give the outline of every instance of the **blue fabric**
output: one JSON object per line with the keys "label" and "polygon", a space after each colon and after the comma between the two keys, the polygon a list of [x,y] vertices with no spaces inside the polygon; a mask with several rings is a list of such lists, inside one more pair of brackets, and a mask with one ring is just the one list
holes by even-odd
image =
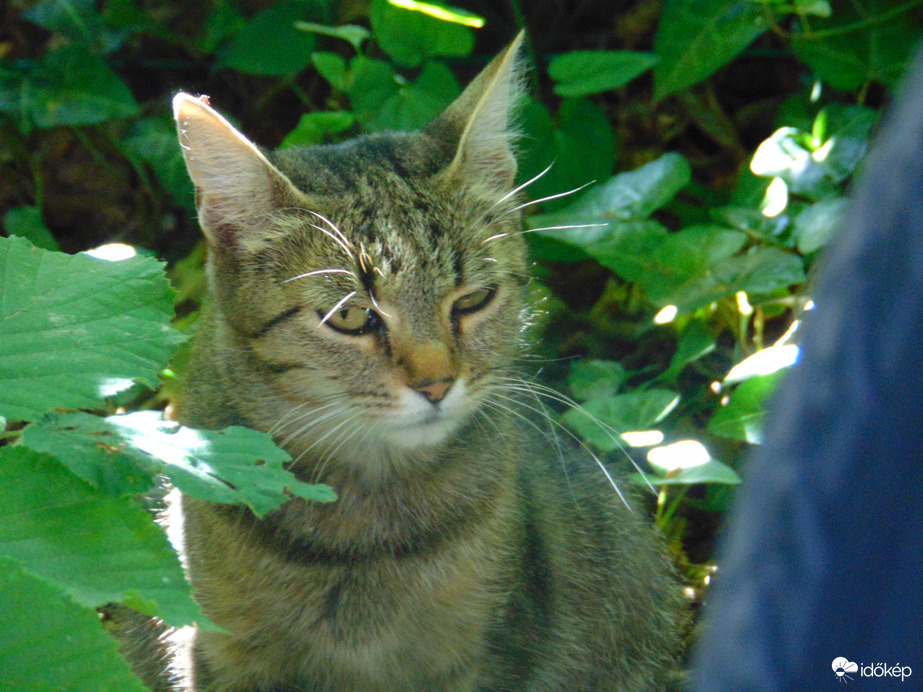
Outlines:
{"label": "blue fabric", "polygon": [[780,387],[770,412],[764,442],[744,471],[744,483],[719,554],[720,573],[710,598],[695,664],[694,691],[831,690],[838,681],[830,663],[840,656],[858,664],[911,666],[912,674],[902,682],[891,676],[866,679],[856,672],[842,689],[923,689],[923,301],[923,55],[918,55],[915,67],[867,162],[846,224],[825,257],[815,297],[818,308],[805,318],[801,360]]}

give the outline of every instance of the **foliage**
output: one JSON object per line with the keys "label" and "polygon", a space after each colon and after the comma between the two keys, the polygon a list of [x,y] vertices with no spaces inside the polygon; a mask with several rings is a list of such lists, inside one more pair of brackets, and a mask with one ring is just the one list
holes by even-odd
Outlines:
{"label": "foliage", "polygon": [[[324,500],[323,490],[299,485],[280,469],[285,457],[264,437],[237,428],[220,433],[179,429],[153,412],[172,400],[176,382],[163,367],[182,337],[169,326],[172,299],[157,261],[143,256],[117,262],[51,252],[82,250],[113,239],[144,247],[171,260],[181,327],[194,322],[203,284],[192,197],[168,111],[171,89],[209,92],[220,111],[239,116],[258,142],[286,146],[331,142],[362,132],[420,127],[452,101],[465,81],[520,28],[529,28],[532,92],[521,108],[520,178],[531,201],[525,228],[540,283],[535,285],[543,375],[557,390],[554,415],[609,466],[634,461],[656,493],[652,509],[695,588],[709,571],[713,519],[726,510],[746,449],[760,441],[764,407],[786,369],[797,361],[797,319],[811,303],[808,278],[847,211],[845,192],[860,166],[883,103],[889,98],[920,35],[919,3],[878,0],[665,0],[614,12],[606,0],[519,3],[455,0],[463,8],[410,0],[375,0],[365,6],[331,0],[287,0],[244,6],[221,0],[192,9],[170,0],[146,3],[40,0],[9,22],[11,40],[0,43],[0,206],[7,239],[0,238],[0,409],[8,427],[0,454],[0,578],[4,589],[35,606],[31,617],[8,598],[0,608],[0,668],[16,672],[10,679],[85,690],[87,670],[101,674],[98,689],[132,689],[125,671],[91,619],[91,608],[116,599],[177,624],[200,618],[162,533],[135,498],[164,474],[187,492],[265,512],[293,493]],[[22,644],[39,639],[61,642],[40,657]],[[85,659],[87,667],[64,675],[51,661]],[[154,567],[148,575],[132,569],[134,548]]]}
{"label": "foliage", "polygon": [[[314,500],[334,499],[329,487],[304,485],[282,466],[291,459],[264,434],[233,427],[223,431],[196,431],[164,420],[157,410],[103,417],[74,409],[104,410],[108,401],[141,384],[156,386],[158,372],[184,337],[170,325],[173,296],[160,261],[140,256],[114,261],[39,249],[20,237],[0,238],[0,408],[7,445],[0,448],[0,581],[41,605],[27,619],[11,605],[4,614],[0,669],[14,672],[11,680],[24,685],[34,667],[57,672],[57,661],[79,654],[86,668],[72,671],[74,685],[101,665],[113,679],[112,689],[137,687],[105,638],[92,609],[118,601],[177,626],[195,623],[209,627],[192,600],[178,558],[162,529],[136,498],[155,489],[162,475],[185,493],[213,501],[247,506],[261,516],[294,495]],[[45,641],[23,666],[20,642]],[[58,636],[62,628],[74,633],[73,637]],[[72,638],[79,637],[83,644],[75,648]]]}

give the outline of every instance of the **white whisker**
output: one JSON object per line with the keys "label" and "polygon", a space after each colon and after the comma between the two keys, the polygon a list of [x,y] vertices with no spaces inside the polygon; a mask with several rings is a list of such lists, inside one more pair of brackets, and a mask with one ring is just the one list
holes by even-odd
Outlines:
{"label": "white whisker", "polygon": [[346,250],[350,257],[353,257],[351,250],[351,244],[347,237],[342,232],[332,221],[323,215],[313,210],[307,210],[312,214],[326,223],[336,236],[340,239],[342,247]]}
{"label": "white whisker", "polygon": [[346,274],[353,276],[356,276],[353,272],[343,269],[324,269],[320,270],[316,270],[301,274],[279,282],[278,285],[288,283],[300,279],[316,275],[327,274],[333,274],[337,273]]}
{"label": "white whisker", "polygon": [[576,188],[563,192],[551,195],[538,199],[523,203],[506,212],[496,219],[499,220],[522,209],[548,201],[559,198],[568,196],[576,193],[595,183],[597,180],[592,180]]}
{"label": "white whisker", "polygon": [[496,201],[487,211],[488,213],[493,209],[538,180],[550,171],[556,161],[552,161],[545,169],[531,179],[512,190]]}

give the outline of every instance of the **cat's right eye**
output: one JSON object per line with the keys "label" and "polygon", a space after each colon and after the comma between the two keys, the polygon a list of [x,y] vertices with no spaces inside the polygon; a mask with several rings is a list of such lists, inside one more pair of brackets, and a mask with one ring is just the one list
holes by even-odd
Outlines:
{"label": "cat's right eye", "polygon": [[341,333],[353,336],[358,336],[377,331],[381,328],[382,324],[380,316],[374,310],[355,307],[339,309],[326,315],[321,311],[317,311],[324,324]]}

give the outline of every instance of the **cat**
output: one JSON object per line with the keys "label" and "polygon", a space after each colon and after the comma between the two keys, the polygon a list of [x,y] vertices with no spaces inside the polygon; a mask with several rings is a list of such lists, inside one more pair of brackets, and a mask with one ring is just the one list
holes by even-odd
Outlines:
{"label": "cat", "polygon": [[[340,144],[262,152],[203,100],[180,92],[173,100],[178,132],[209,251],[207,274],[212,297],[196,337],[177,417],[185,424],[205,428],[244,425],[269,432],[293,457],[292,469],[302,481],[329,483],[339,496],[329,505],[293,499],[260,520],[244,508],[183,498],[185,554],[196,600],[223,632],[194,632],[190,678],[178,686],[202,692],[548,690],[661,690],[675,679],[685,607],[662,543],[640,512],[628,509],[595,463],[543,447],[515,401],[530,389],[514,367],[520,355],[528,265],[521,232],[513,112],[522,91],[521,34],[438,118],[418,132],[369,134]],[[152,688],[171,689],[169,684],[147,679]]]}

